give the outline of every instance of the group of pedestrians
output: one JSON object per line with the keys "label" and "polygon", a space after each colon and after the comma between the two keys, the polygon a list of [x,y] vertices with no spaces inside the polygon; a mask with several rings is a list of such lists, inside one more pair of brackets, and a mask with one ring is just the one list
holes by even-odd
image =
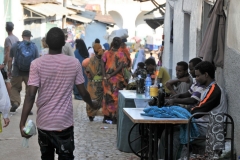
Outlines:
{"label": "group of pedestrians", "polygon": [[[72,94],[74,89],[74,94],[76,99],[81,99],[87,103],[87,111],[90,121],[93,121],[97,111],[102,107],[102,114],[104,115],[103,122],[106,123],[106,120],[111,120],[115,125],[117,121],[116,116],[118,101],[118,91],[126,87],[127,81],[124,75],[123,69],[129,68],[131,64],[130,53],[123,47],[126,47],[122,39],[117,37],[114,38],[110,46],[105,44],[105,47],[109,49],[105,51],[100,43],[94,43],[93,48],[95,54],[89,58],[89,54],[83,39],[78,39],[75,41],[76,45],[76,50],[70,49],[66,43],[66,35],[63,30],[56,27],[50,29],[46,35],[42,40],[44,44],[44,52],[39,55],[37,47],[31,40],[32,35],[30,30],[24,30],[22,33],[22,41],[19,41],[17,37],[12,34],[14,26],[12,22],[6,22],[6,29],[9,36],[6,38],[4,52],[4,62],[1,68],[8,72],[7,80],[5,78],[6,86],[1,75],[0,82],[1,92],[0,102],[5,102],[0,104],[0,111],[2,113],[6,127],[10,122],[8,117],[9,110],[14,113],[21,103],[20,93],[22,89],[22,81],[26,86],[26,93],[24,101],[20,123],[20,131],[22,136],[27,138],[31,137],[23,131],[28,116],[32,114],[32,107],[36,102],[37,110],[37,116],[36,123],[38,131],[38,140],[43,159],[54,159],[55,149],[58,154],[60,159],[74,159],[73,153],[74,149],[74,135]],[[7,94],[7,87],[9,92]]]}
{"label": "group of pedestrians", "polygon": [[[81,62],[88,81],[87,85],[87,89],[91,96],[91,98],[96,100],[99,104],[99,108],[93,109],[87,105],[87,114],[90,121],[93,121],[100,109],[103,116],[103,123],[108,123],[108,121],[112,121],[112,124],[116,124],[117,120],[116,115],[118,107],[118,91],[123,89],[126,87],[128,79],[124,75],[124,71],[129,69],[131,65],[131,61],[130,54],[126,48],[124,40],[118,37],[115,37],[112,42],[110,46],[105,44],[104,43],[105,47],[103,48],[100,43],[99,39],[96,39],[93,44],[93,48],[94,54],[82,61]],[[104,48],[109,48],[108,50],[104,49]]]}

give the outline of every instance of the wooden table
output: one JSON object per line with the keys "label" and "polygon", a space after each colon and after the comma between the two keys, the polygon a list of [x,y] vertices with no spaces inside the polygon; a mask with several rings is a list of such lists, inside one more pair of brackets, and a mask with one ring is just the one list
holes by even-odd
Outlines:
{"label": "wooden table", "polygon": [[[123,112],[123,108],[136,108],[134,101],[135,100],[147,100],[149,99],[144,97],[146,96],[143,94],[136,94],[136,90],[120,90],[119,93],[118,98],[118,102],[117,121],[117,148],[121,151],[129,153],[132,153],[132,151],[129,146],[128,143],[128,133],[134,123],[130,120],[128,116],[126,116]],[[139,150],[140,148],[140,142],[136,142],[132,146],[134,150]],[[133,135],[132,133],[131,138],[135,138],[139,136],[139,131],[137,130],[133,130]]]}
{"label": "wooden table", "polygon": [[[149,131],[148,135],[151,135],[149,136],[148,153],[148,159],[150,160],[155,159],[153,160],[158,159],[157,150],[158,152],[158,139],[156,139],[158,134],[158,130],[157,128],[159,124],[164,124],[165,126],[165,132],[166,136],[165,141],[165,160],[169,160],[168,159],[172,160],[173,158],[173,126],[176,124],[186,124],[188,123],[188,119],[176,118],[157,118],[145,116],[143,116],[140,114],[145,112],[143,112],[143,108],[123,108],[123,112],[130,118],[133,123],[138,124],[148,124],[149,126]],[[168,145],[166,145],[166,144],[170,143],[170,147],[168,149]],[[169,139],[167,135],[171,135]]]}

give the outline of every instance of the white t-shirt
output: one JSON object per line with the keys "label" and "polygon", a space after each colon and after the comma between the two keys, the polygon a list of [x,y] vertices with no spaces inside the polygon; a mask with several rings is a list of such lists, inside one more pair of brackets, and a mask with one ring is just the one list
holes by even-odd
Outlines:
{"label": "white t-shirt", "polygon": [[89,48],[88,53],[89,51],[89,57],[91,57],[95,55],[93,48]]}

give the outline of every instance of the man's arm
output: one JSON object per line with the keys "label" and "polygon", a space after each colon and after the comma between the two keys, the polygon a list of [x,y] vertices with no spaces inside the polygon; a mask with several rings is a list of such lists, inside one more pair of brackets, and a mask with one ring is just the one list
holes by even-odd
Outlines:
{"label": "man's arm", "polygon": [[36,94],[38,89],[38,87],[34,86],[30,86],[32,85],[28,86],[27,93],[25,97],[25,98],[23,106],[21,118],[20,123],[20,130],[22,137],[26,137],[27,138],[32,137],[24,133],[23,128],[25,127],[26,121],[30,112],[32,109],[35,99]]}
{"label": "man's arm", "polygon": [[5,51],[4,58],[4,64],[8,64],[7,63],[9,60],[10,52],[11,46],[7,46],[9,47],[5,47],[4,53]]}
{"label": "man's arm", "polygon": [[191,92],[190,94],[187,90],[187,92],[174,95],[175,96],[171,96],[172,100],[174,98],[187,98],[191,97]]}
{"label": "man's arm", "polygon": [[180,98],[172,99],[166,102],[166,105],[183,104],[187,104],[185,105],[192,104],[196,104],[198,101],[195,99],[190,97],[188,98]]}
{"label": "man's arm", "polygon": [[8,62],[8,77],[10,78],[11,77],[12,65],[12,57],[9,57]]}
{"label": "man's arm", "polygon": [[8,76],[11,77],[12,66],[12,62],[14,55],[15,52],[17,52],[18,43],[15,43],[10,50],[10,53],[8,59]]}
{"label": "man's arm", "polygon": [[8,38],[6,38],[4,44],[4,63],[5,65],[8,61],[10,54],[10,50],[12,45],[10,39]]}
{"label": "man's arm", "polygon": [[86,103],[90,105],[91,108],[98,108],[97,103],[93,103],[89,94],[84,85],[84,83],[76,85],[77,88],[80,95]]}
{"label": "man's arm", "polygon": [[123,66],[123,64],[120,64],[116,70],[108,76],[107,75],[107,79],[112,78],[110,77],[114,76],[122,70]]}
{"label": "man's arm", "polygon": [[177,94],[175,90],[174,89],[173,85],[181,81],[178,80],[180,79],[172,79],[174,80],[170,80],[166,82],[166,86],[169,90],[171,93],[172,94],[174,95]]}

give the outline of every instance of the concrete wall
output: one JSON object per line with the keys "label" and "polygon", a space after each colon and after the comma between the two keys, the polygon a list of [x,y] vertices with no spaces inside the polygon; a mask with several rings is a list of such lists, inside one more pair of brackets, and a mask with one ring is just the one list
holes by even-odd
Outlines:
{"label": "concrete wall", "polygon": [[[0,61],[1,65],[3,61],[3,56],[4,58],[3,53],[4,41],[5,33],[4,35],[5,31],[5,23],[4,18],[0,21]],[[4,17],[4,9],[4,5],[0,5],[0,17]]]}
{"label": "concrete wall", "polygon": [[224,72],[225,88],[227,92],[228,98],[228,108],[229,114],[233,117],[235,124],[235,145],[237,153],[237,156],[240,156],[240,124],[240,115],[239,117],[240,109],[240,100],[238,96],[240,95],[240,86],[239,84],[240,74],[240,32],[239,28],[240,24],[239,20],[240,18],[240,14],[239,10],[240,6],[239,0],[231,0],[230,5],[228,9],[227,26],[227,35],[224,64]]}
{"label": "concrete wall", "polygon": [[5,26],[7,18],[8,17],[10,17],[12,22],[14,23],[14,28],[13,33],[20,39],[21,39],[21,35],[23,30],[23,10],[22,6],[20,2],[20,0],[18,1],[8,0],[10,6],[8,7],[9,13],[4,6],[4,2],[2,1],[1,0],[0,11],[0,63],[1,63],[3,58],[3,54],[4,42],[7,35],[6,31],[5,30]]}
{"label": "concrete wall", "polygon": [[[165,45],[163,59],[163,65],[171,71],[172,69],[172,74],[174,77],[176,73],[175,70],[176,63],[180,61],[188,61],[196,56],[200,46],[201,40],[201,24],[202,4],[202,0],[195,0],[194,2],[191,0],[181,0],[175,1],[167,0],[166,11],[164,25]],[[173,18],[173,43],[170,42],[170,36],[172,20]]]}
{"label": "concrete wall", "polygon": [[106,39],[104,37],[106,34],[106,24],[97,22],[93,22],[95,23],[88,24],[85,29],[85,32],[86,34],[84,38],[84,42],[85,42],[87,47],[92,46],[92,44],[97,37],[100,41],[102,45],[105,43],[106,43]]}

